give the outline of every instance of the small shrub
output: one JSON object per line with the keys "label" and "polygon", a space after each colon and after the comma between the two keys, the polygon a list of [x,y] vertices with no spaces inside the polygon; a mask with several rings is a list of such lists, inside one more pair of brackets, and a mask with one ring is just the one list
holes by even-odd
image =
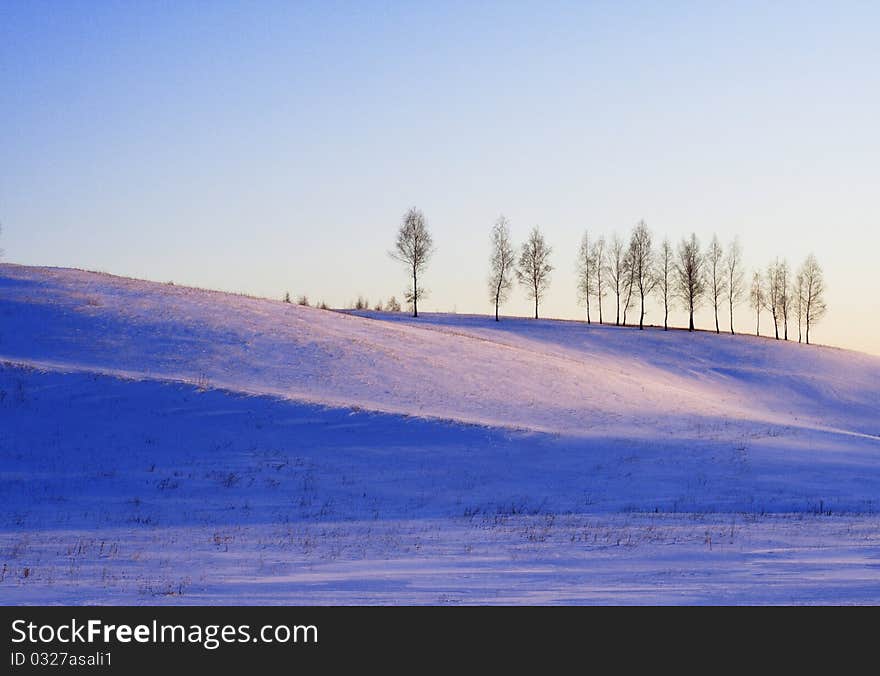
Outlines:
{"label": "small shrub", "polygon": [[384,309],[388,312],[400,312],[401,307],[399,302],[394,295],[388,301]]}
{"label": "small shrub", "polygon": [[382,312],[383,310],[383,304],[381,300],[374,306],[374,311],[378,312]]}
{"label": "small shrub", "polygon": [[285,292],[285,294],[283,298],[283,302],[290,304],[291,302],[291,297],[289,292]]}
{"label": "small shrub", "polygon": [[325,302],[323,301],[321,301],[317,307],[322,310],[328,310],[329,308]]}
{"label": "small shrub", "polygon": [[298,305],[305,306],[307,307],[311,305],[310,304],[308,299],[306,295],[302,295],[298,297],[297,302]]}
{"label": "small shrub", "polygon": [[369,309],[369,304],[368,300],[361,296],[359,296],[355,304],[355,310],[365,310]]}

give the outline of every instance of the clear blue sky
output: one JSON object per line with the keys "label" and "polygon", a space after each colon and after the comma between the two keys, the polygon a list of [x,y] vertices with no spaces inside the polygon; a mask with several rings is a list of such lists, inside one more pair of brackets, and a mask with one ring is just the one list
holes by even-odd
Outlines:
{"label": "clear blue sky", "polygon": [[[741,238],[750,268],[784,255],[794,264],[814,250],[826,270],[831,311],[815,332],[815,340],[880,353],[877,258],[880,247],[880,5],[875,2],[416,3],[20,2],[1,0],[0,10],[0,218],[7,261],[70,266],[279,297],[286,290],[340,306],[362,293],[372,300],[402,293],[407,277],[387,256],[401,215],[412,204],[425,210],[438,252],[425,280],[431,292],[426,309],[488,312],[485,284],[489,228],[500,212],[507,215],[519,240],[537,223],[554,247],[555,278],[543,313],[577,318],[573,257],[582,229],[624,233],[642,217],[657,235]],[[506,311],[528,313],[525,294],[517,290]],[[751,328],[751,314],[743,307],[739,327]]]}

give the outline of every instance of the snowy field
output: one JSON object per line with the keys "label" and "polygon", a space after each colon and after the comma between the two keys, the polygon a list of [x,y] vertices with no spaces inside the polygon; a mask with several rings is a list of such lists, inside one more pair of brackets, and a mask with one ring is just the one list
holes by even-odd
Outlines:
{"label": "snowy field", "polygon": [[437,315],[417,319],[378,313],[343,314],[270,301],[75,271],[0,264],[0,603],[880,603],[880,359],[855,352],[741,336],[592,326],[574,322]]}

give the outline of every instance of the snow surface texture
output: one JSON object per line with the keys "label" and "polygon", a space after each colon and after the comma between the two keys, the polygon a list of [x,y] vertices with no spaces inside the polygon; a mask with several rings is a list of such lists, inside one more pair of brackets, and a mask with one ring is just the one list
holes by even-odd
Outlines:
{"label": "snow surface texture", "polygon": [[855,352],[748,337],[599,326],[574,322],[438,315],[413,319],[396,314],[331,312],[271,301],[77,271],[1,265],[0,275],[0,455],[0,603],[792,603],[880,602],[880,359]]}

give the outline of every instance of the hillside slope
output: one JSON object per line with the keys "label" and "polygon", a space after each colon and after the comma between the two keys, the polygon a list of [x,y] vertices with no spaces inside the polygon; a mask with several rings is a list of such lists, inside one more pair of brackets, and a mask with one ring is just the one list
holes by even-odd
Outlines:
{"label": "hillside slope", "polygon": [[369,313],[364,317],[239,296],[71,270],[4,266],[0,267],[0,314],[7,328],[0,332],[0,358],[54,368],[204,383],[238,392],[277,395],[301,401],[577,435],[605,434],[613,430],[648,436],[691,427],[701,418],[792,425],[880,435],[880,359],[853,352],[738,336],[637,330],[560,321],[509,319],[497,324],[484,317],[437,315],[413,320],[394,314]]}

